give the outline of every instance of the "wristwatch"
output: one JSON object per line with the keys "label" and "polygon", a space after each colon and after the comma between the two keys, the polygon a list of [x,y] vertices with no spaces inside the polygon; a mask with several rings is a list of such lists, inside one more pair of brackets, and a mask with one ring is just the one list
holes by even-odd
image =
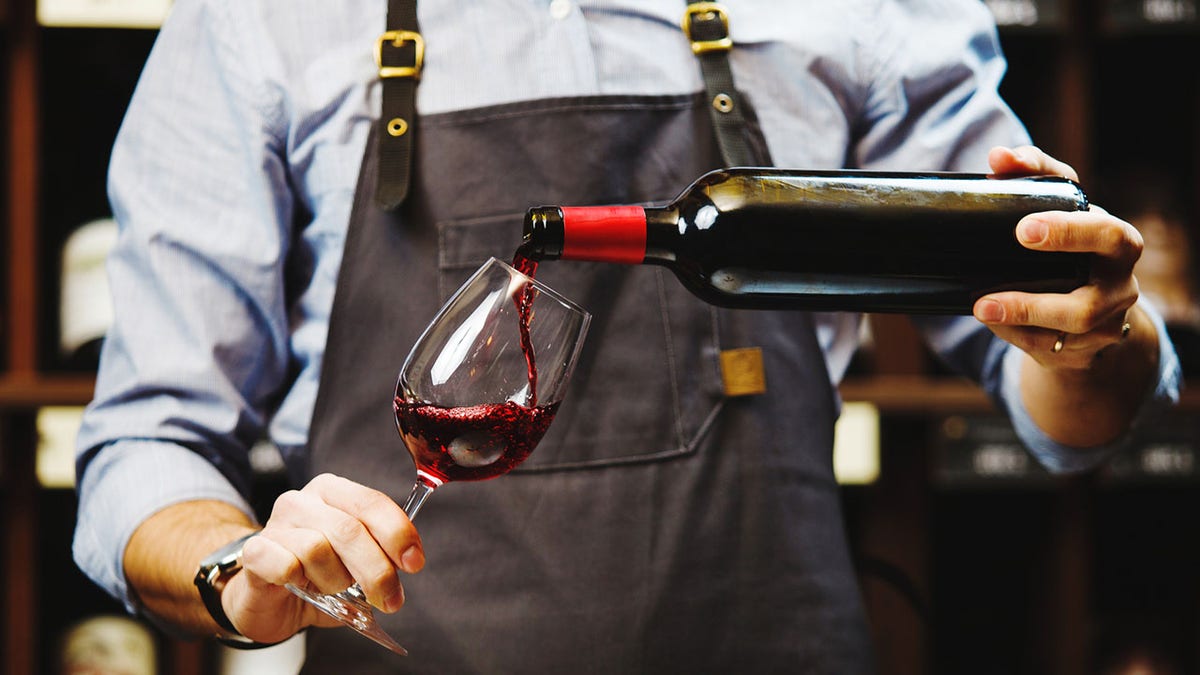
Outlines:
{"label": "wristwatch", "polygon": [[221,593],[229,579],[242,568],[242,553],[245,542],[259,533],[254,531],[235,540],[218,549],[201,561],[194,580],[200,595],[210,615],[223,631],[215,636],[218,641],[229,646],[241,649],[253,649],[271,645],[257,642],[242,635],[234,626],[221,605]]}

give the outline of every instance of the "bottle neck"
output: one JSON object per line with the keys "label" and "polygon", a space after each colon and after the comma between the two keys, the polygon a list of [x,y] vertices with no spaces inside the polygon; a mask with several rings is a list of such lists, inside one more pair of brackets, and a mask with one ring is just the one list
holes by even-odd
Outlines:
{"label": "bottle neck", "polygon": [[646,256],[647,212],[655,209],[624,205],[619,206],[571,207],[548,206],[531,208],[526,216],[521,253],[533,259],[560,259],[631,264],[641,264]]}

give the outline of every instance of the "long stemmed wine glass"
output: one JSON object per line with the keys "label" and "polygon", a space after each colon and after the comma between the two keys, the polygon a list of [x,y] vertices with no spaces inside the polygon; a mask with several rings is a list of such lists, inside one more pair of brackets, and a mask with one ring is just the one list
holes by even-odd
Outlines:
{"label": "long stemmed wine glass", "polygon": [[[493,257],[475,272],[442,307],[411,350],[399,374],[393,403],[397,426],[417,469],[415,483],[403,509],[411,520],[427,497],[446,482],[484,480],[502,475],[521,463],[540,441],[554,417],[581,348],[591,317],[587,312],[543,284]],[[331,616],[398,654],[408,652],[380,627],[358,584],[331,596],[288,585],[290,590]]]}

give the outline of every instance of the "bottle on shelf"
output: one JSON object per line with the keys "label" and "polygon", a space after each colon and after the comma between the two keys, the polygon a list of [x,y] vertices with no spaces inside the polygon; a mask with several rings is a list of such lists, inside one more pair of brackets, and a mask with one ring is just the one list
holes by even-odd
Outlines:
{"label": "bottle on shelf", "polygon": [[1068,292],[1088,281],[1091,258],[1088,254],[1033,251],[1017,241],[1014,229],[1021,218],[1033,212],[1088,209],[1088,198],[1076,183],[1059,177],[997,178],[982,174],[836,171],[736,168],[707,173],[667,206],[542,206],[529,209],[524,225],[524,240],[517,254],[533,261],[557,259],[666,266],[693,294],[714,305],[743,308],[942,314],[969,314],[976,299],[994,291]]}
{"label": "bottle on shelf", "polygon": [[62,249],[59,308],[58,363],[64,370],[94,372],[98,365],[102,342],[112,320],[112,309],[105,266],[106,259],[117,238],[116,222],[107,217],[83,223],[69,235]]}
{"label": "bottle on shelf", "polygon": [[82,620],[68,629],[62,638],[58,662],[58,672],[67,674],[80,673],[121,673],[129,675],[153,675],[157,670],[157,650],[153,633],[144,623],[124,616],[99,615]]}

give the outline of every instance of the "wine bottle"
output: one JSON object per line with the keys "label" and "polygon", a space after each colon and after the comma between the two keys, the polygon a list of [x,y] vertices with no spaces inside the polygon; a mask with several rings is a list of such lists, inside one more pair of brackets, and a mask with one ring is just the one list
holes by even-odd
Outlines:
{"label": "wine bottle", "polygon": [[714,305],[737,308],[948,314],[969,314],[976,299],[994,291],[1068,292],[1089,280],[1089,254],[1033,251],[1019,244],[1014,230],[1021,217],[1034,212],[1086,210],[1089,200],[1077,184],[1061,177],[999,178],[982,174],[855,171],[810,171],[735,167],[705,174],[667,206],[539,206],[528,210],[519,255],[535,261],[557,259],[666,266],[693,294]]}

